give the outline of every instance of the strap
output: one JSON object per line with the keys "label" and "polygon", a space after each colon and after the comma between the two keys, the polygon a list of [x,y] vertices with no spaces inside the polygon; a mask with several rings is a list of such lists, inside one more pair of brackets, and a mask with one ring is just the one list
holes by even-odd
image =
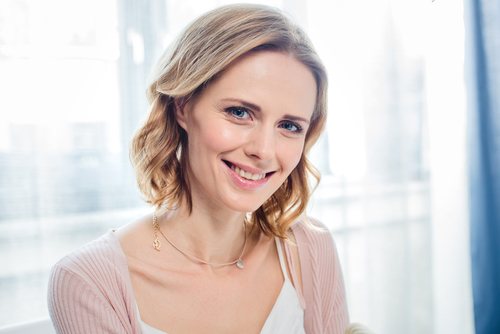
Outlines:
{"label": "strap", "polygon": [[275,237],[275,241],[279,259],[280,264],[281,268],[285,281],[287,281],[289,280],[287,272],[285,260],[283,255],[283,251],[281,245],[281,241],[280,243],[279,238]]}
{"label": "strap", "polygon": [[290,249],[290,244],[289,246],[290,241],[286,241],[284,245],[284,248],[290,270],[290,273],[294,287],[297,293],[299,301],[303,309],[304,309],[306,308],[306,304],[302,289],[302,287],[299,282],[297,268],[295,267],[300,266],[300,263],[295,263],[294,259],[292,255],[292,251]]}

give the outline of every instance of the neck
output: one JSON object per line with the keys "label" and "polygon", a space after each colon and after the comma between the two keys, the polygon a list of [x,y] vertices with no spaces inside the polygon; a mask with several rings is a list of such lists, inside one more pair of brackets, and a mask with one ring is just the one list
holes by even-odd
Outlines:
{"label": "neck", "polygon": [[180,248],[191,255],[211,263],[222,263],[231,261],[237,258],[240,254],[245,240],[244,213],[226,212],[219,211],[215,214],[195,206],[190,214],[185,206],[181,205],[178,210],[170,211],[158,219],[162,230],[167,236],[172,241]]}

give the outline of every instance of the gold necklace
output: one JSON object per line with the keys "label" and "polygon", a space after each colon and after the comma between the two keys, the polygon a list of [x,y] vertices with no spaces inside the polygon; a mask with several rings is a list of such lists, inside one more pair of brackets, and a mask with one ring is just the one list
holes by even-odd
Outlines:
{"label": "gold necklace", "polygon": [[167,237],[161,230],[158,221],[156,211],[153,215],[153,223],[154,235],[153,248],[160,252],[161,244],[158,237],[158,233],[162,235],[165,240],[175,249],[187,258],[192,261],[199,264],[208,265],[214,268],[218,268],[227,266],[236,265],[237,268],[242,269],[244,268],[244,263],[242,257],[246,248],[247,240],[246,225],[244,221],[244,243],[241,252],[239,256],[236,260],[230,262],[224,263],[212,263],[201,259],[193,255],[191,255],[182,250],[171,241]]}

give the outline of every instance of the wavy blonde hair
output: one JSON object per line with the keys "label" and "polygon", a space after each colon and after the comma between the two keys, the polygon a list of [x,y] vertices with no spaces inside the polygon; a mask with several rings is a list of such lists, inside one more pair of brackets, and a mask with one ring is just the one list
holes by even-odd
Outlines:
{"label": "wavy blonde hair", "polygon": [[186,176],[187,164],[187,135],[177,122],[175,110],[203,91],[204,87],[240,57],[250,52],[258,52],[264,50],[287,53],[308,67],[314,76],[317,87],[317,97],[309,128],[306,134],[304,150],[298,164],[279,189],[254,212],[250,214],[250,220],[266,234],[285,238],[290,225],[304,213],[312,191],[308,181],[308,175],[312,175],[318,183],[321,175],[308,160],[306,155],[321,133],[326,123],[327,75],[323,65],[304,32],[280,11],[270,7],[258,5],[241,4],[225,6],[211,11],[193,21],[160,59],[147,93],[150,104],[150,112],[147,120],[134,137],[131,148],[131,159],[136,171],[138,185],[148,202],[160,209],[176,207],[184,200],[192,212],[192,200],[189,183]]}

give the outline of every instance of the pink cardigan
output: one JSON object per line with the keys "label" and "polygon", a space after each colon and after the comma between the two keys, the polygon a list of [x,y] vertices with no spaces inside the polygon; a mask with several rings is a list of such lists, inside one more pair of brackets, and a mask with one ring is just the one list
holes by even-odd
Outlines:
{"label": "pink cardigan", "polygon": [[[136,310],[135,300],[128,270],[126,257],[115,234],[111,231],[60,260],[53,268],[49,282],[48,295],[49,312],[57,332],[66,334],[141,333],[139,321]],[[329,231],[317,222],[309,224],[298,222],[292,227],[297,243],[302,274],[303,291],[298,291],[301,302],[305,309],[305,333],[317,334],[324,333],[343,334],[349,322],[342,274],[335,246]],[[289,249],[284,247],[293,272],[296,265],[290,255]]]}

